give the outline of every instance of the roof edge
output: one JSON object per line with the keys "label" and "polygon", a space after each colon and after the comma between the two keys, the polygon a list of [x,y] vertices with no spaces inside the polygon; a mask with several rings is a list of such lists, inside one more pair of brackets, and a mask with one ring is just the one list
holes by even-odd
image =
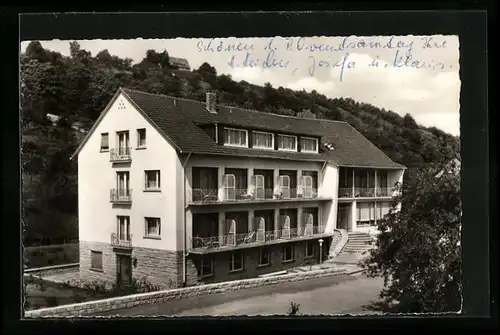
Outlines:
{"label": "roof edge", "polygon": [[116,100],[119,95],[122,91],[121,86],[115,93],[106,106],[101,112],[101,113],[91,128],[77,148],[74,153],[70,156],[70,160],[73,160],[75,156],[77,156],[83,148],[92,134],[93,134],[99,123],[101,122],[105,115],[107,113],[111,106]]}
{"label": "roof edge", "polygon": [[[344,121],[333,120],[320,118],[306,118],[295,116],[284,115],[273,113],[268,113],[252,109],[243,108],[238,106],[225,105],[217,103],[216,106],[222,107],[230,109],[231,108],[236,108],[245,111],[253,113],[267,114],[272,115],[278,117],[295,119],[300,120],[311,120],[321,122],[342,123],[349,124],[348,122]],[[147,94],[153,96],[160,96],[178,100],[197,103],[204,104],[205,102],[192,99],[178,97],[164,94],[152,93],[147,92],[139,90],[128,88],[124,88],[124,90],[127,90],[140,93]]]}
{"label": "roof edge", "polygon": [[350,127],[356,132],[369,143],[370,143],[371,146],[377,150],[388,159],[393,163],[402,167],[404,167],[404,166],[394,161],[386,154],[371,141],[367,138],[359,131],[351,125],[352,124],[347,123],[349,126]]}
{"label": "roof edge", "polygon": [[180,153],[184,153],[176,143],[151,119],[148,115],[133,99],[133,98],[128,95],[126,91],[121,88],[120,89],[124,95],[127,99],[139,112],[160,134],[162,136],[163,136],[166,141],[171,145]]}

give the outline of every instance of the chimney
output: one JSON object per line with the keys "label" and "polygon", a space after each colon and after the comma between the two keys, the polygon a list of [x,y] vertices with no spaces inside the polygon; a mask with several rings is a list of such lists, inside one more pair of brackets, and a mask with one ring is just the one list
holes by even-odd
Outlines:
{"label": "chimney", "polygon": [[217,114],[216,107],[216,93],[214,92],[207,92],[206,95],[206,109],[211,113]]}

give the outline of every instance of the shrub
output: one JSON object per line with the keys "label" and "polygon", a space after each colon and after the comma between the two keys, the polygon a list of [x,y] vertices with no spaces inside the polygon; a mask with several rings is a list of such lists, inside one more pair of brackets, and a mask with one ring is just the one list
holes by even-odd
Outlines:
{"label": "shrub", "polygon": [[293,302],[290,302],[290,305],[288,313],[289,316],[294,316],[298,315],[300,304],[297,304]]}
{"label": "shrub", "polygon": [[88,291],[94,296],[101,294],[107,293],[108,291],[106,288],[107,281],[100,281],[96,280],[89,283],[85,283],[83,284],[83,288]]}
{"label": "shrub", "polygon": [[[117,296],[133,294],[140,293],[145,293],[149,292],[158,291],[162,289],[160,286],[152,284],[145,278],[138,279],[134,278],[130,285],[124,286],[126,285],[113,285],[112,292]],[[172,281],[170,279],[168,286],[172,285]]]}

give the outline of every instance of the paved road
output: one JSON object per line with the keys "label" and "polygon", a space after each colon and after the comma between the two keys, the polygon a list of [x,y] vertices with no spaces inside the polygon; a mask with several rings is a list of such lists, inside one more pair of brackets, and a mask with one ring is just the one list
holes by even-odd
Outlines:
{"label": "paved road", "polygon": [[367,278],[363,275],[355,276],[340,276],[308,281],[283,284],[276,286],[262,287],[234,292],[204,296],[199,298],[165,302],[158,304],[140,306],[96,314],[103,316],[134,316],[147,315],[192,316],[207,315],[214,316],[286,314],[292,301],[300,305],[299,313],[307,315],[330,314],[374,314],[363,307],[378,300],[378,295],[383,286],[383,280],[379,278]]}

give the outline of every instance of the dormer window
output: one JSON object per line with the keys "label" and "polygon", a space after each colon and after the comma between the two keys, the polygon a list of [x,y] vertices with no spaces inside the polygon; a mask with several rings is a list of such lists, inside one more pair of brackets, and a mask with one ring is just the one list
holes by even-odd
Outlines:
{"label": "dormer window", "polygon": [[274,137],[272,133],[254,131],[253,134],[253,148],[264,149],[274,149]]}
{"label": "dormer window", "polygon": [[292,135],[278,135],[278,149],[284,151],[296,151],[297,149],[297,137]]}
{"label": "dormer window", "polygon": [[247,130],[228,128],[224,128],[224,145],[230,146],[247,147],[248,147],[248,132]]}
{"label": "dormer window", "polygon": [[304,152],[313,153],[317,153],[318,151],[318,139],[315,138],[303,137],[301,139],[301,151]]}

